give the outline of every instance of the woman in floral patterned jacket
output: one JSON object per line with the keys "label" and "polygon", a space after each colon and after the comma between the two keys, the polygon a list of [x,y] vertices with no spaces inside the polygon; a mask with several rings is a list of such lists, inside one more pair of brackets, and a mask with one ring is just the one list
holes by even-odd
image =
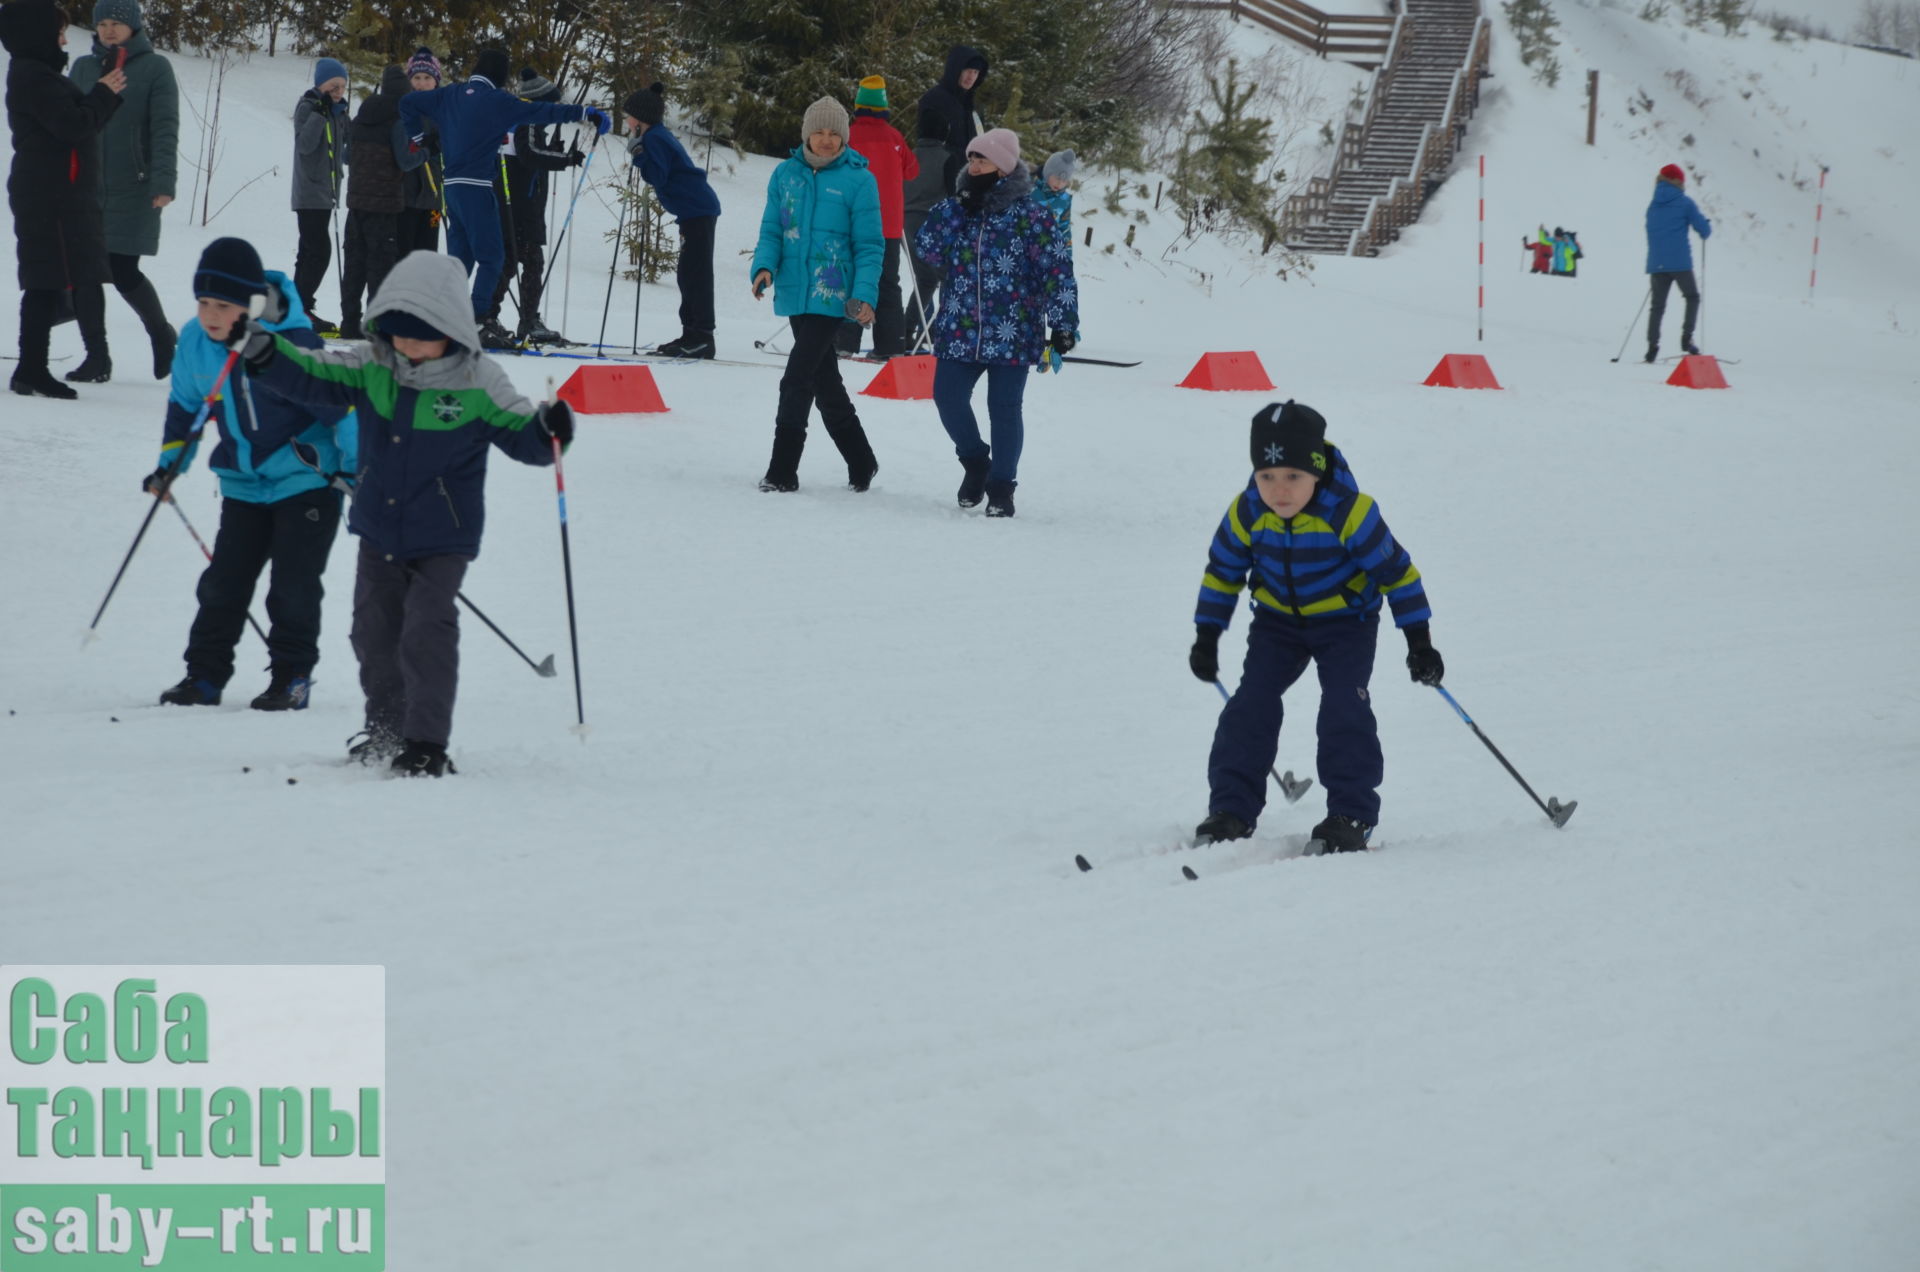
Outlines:
{"label": "woman in floral patterned jacket", "polygon": [[[964,470],[957,501],[962,508],[976,507],[985,496],[988,517],[1011,517],[1023,436],[1022,400],[1029,370],[1051,348],[1062,355],[1076,345],[1078,332],[1077,295],[1069,244],[1063,245],[1054,214],[1031,197],[1032,177],[1020,159],[1018,136],[1008,129],[994,129],[973,139],[967,147],[967,166],[958,194],[937,204],[916,236],[916,255],[944,273],[940,307],[934,323],[935,403]],[[991,445],[982,440],[970,398],[981,376],[987,376]]]}

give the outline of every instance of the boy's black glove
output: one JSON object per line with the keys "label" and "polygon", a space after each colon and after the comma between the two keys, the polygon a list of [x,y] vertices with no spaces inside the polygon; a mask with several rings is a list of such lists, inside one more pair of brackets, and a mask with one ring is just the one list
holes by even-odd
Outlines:
{"label": "boy's black glove", "polygon": [[354,493],[357,481],[356,474],[345,472],[326,472],[320,467],[318,450],[310,444],[299,440],[294,440],[289,445],[292,452],[303,465],[324,478],[330,487],[347,494]]}
{"label": "boy's black glove", "polygon": [[1196,624],[1196,638],[1189,655],[1189,666],[1195,676],[1203,682],[1217,682],[1219,670],[1218,643],[1223,629],[1209,624]]}
{"label": "boy's black glove", "polygon": [[566,163],[568,167],[579,167],[583,165],[586,157],[584,152],[576,146],[570,148],[566,157]]}
{"label": "boy's black glove", "polygon": [[1412,680],[1416,683],[1434,686],[1441,685],[1444,673],[1444,665],[1441,655],[1432,645],[1427,624],[1419,623],[1404,629],[1409,651],[1406,661]]}
{"label": "boy's black glove", "polygon": [[158,496],[168,488],[169,470],[165,465],[157,468],[142,481],[142,491],[151,495]]}
{"label": "boy's black glove", "polygon": [[1074,332],[1063,330],[1054,330],[1051,334],[1049,342],[1054,351],[1064,356],[1077,346],[1077,337]]}
{"label": "boy's black glove", "polygon": [[243,315],[234,322],[227,337],[223,342],[227,348],[239,351],[249,367],[257,370],[271,362],[275,352],[274,335],[258,324],[251,316]]}
{"label": "boy's black glove", "polygon": [[563,400],[556,400],[541,407],[539,411],[539,420],[550,436],[558,440],[563,448],[569,446],[574,436],[574,420],[572,408]]}

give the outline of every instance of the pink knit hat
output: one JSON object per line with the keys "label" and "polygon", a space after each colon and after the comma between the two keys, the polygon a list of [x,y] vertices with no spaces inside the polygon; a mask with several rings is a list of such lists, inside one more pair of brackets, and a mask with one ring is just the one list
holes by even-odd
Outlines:
{"label": "pink knit hat", "polygon": [[977,154],[991,161],[1002,176],[1011,174],[1020,161],[1020,143],[1017,134],[1007,129],[999,128],[990,130],[976,137],[968,144],[966,152],[969,156]]}

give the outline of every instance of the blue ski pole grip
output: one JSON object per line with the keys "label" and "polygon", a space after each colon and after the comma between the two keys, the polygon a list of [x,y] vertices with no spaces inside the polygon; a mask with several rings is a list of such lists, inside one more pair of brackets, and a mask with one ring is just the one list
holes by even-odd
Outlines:
{"label": "blue ski pole grip", "polygon": [[1470,716],[1444,686],[1436,684],[1432,686],[1445,700],[1459,716],[1463,721],[1470,725],[1474,723]]}

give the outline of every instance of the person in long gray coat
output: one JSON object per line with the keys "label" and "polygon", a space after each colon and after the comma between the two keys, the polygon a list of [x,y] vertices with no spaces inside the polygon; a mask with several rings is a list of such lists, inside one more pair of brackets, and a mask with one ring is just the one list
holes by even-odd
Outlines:
{"label": "person in long gray coat", "polygon": [[[75,61],[70,77],[82,92],[90,90],[104,72],[118,63],[128,81],[120,109],[111,117],[102,136],[103,207],[108,265],[113,285],[142,321],[152,347],[154,378],[168,378],[178,336],[154,287],[142,271],[139,258],[159,253],[162,212],[176,196],[179,107],[178,87],[170,63],[152,49],[138,0],[98,0],[92,12],[96,35],[92,53]],[[70,375],[71,379],[95,378],[81,375],[85,364]]]}
{"label": "person in long gray coat", "polygon": [[293,111],[295,137],[292,176],[292,206],[299,224],[294,276],[296,289],[315,329],[321,336],[338,335],[337,324],[319,317],[314,307],[315,295],[332,259],[330,225],[343,194],[344,168],[348,160],[347,109],[344,100],[347,88],[346,66],[334,58],[322,57],[315,62],[312,87],[302,95]]}

